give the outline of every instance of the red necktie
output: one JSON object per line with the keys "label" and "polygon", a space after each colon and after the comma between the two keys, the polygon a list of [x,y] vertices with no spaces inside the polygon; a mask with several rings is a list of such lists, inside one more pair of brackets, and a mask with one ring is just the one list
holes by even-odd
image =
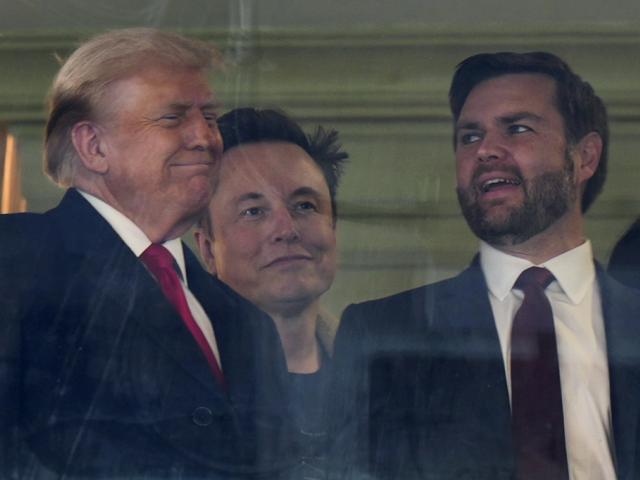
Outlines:
{"label": "red necktie", "polygon": [[551,307],[544,291],[554,278],[547,269],[532,266],[521,274],[513,287],[524,291],[524,299],[514,318],[511,336],[512,429],[516,455],[517,475],[518,480],[545,480],[568,479],[568,471],[564,431],[561,388],[555,332]]}
{"label": "red necktie", "polygon": [[158,244],[152,244],[143,252],[140,258],[157,280],[164,294],[180,315],[185,325],[197,343],[208,362],[215,378],[222,385],[224,385],[224,377],[217,360],[212,352],[211,348],[201,330],[197,324],[190,310],[183,290],[182,285],[177,273],[174,259],[170,252],[163,246]]}

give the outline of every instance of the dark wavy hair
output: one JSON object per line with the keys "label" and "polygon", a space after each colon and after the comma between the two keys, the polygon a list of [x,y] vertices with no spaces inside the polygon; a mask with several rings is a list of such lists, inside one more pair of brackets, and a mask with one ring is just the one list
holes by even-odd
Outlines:
{"label": "dark wavy hair", "polygon": [[554,79],[556,88],[555,97],[555,104],[564,121],[565,135],[570,145],[575,145],[586,135],[592,132],[598,133],[602,139],[603,147],[598,168],[592,177],[587,182],[581,201],[582,211],[586,212],[602,189],[606,179],[609,135],[607,114],[603,101],[595,93],[590,84],[583,80],[571,70],[567,63],[555,55],[545,52],[515,53],[511,52],[477,54],[467,58],[457,66],[449,92],[450,108],[456,123],[466,100],[472,89],[485,80],[508,74],[530,73],[546,75]]}
{"label": "dark wavy hair", "polygon": [[307,153],[320,168],[329,188],[333,215],[335,220],[337,213],[335,198],[338,186],[348,154],[342,150],[338,140],[338,132],[333,129],[327,130],[319,125],[313,134],[307,135],[297,123],[281,111],[271,109],[239,108],[222,115],[218,120],[218,127],[222,136],[225,151],[243,144],[274,141],[291,143],[297,145]]}

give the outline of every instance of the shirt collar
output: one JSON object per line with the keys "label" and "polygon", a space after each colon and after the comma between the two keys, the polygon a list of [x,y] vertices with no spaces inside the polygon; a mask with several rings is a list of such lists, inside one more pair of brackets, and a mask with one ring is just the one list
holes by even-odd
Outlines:
{"label": "shirt collar", "polygon": [[[152,243],[141,229],[131,220],[119,211],[102,200],[84,191],[77,190],[97,211],[111,226],[122,240],[129,247],[136,257],[139,257]],[[176,238],[163,243],[162,245],[171,253],[180,269],[182,277],[186,281],[184,253],[180,239]]]}
{"label": "shirt collar", "polygon": [[[554,275],[555,281],[551,283],[550,289],[557,288],[564,292],[572,303],[577,304],[584,298],[595,278],[595,268],[593,262],[591,242],[587,239],[583,244],[559,255],[537,266],[546,268]],[[502,302],[509,293],[520,274],[526,269],[534,265],[530,261],[504,253],[484,242],[480,243],[480,263],[489,289],[494,296]]]}

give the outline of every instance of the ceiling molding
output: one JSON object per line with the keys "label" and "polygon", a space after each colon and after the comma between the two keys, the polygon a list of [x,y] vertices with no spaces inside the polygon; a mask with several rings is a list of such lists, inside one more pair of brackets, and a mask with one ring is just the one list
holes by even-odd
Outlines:
{"label": "ceiling molding", "polygon": [[[323,28],[278,28],[268,27],[240,29],[219,28],[207,29],[171,29],[177,32],[194,37],[215,42],[221,46],[229,40],[256,43],[263,47],[290,47],[294,45],[299,48],[355,47],[424,46],[428,45],[481,46],[496,44],[506,44],[516,46],[526,46],[532,44],[557,45],[640,45],[640,25],[634,23],[584,23],[553,25],[523,23],[519,25],[487,24],[474,28],[457,24],[443,24],[436,26],[414,26],[340,28],[331,29]],[[103,31],[86,29],[45,30],[39,29],[0,32],[0,50],[34,50],[71,49],[81,41]]]}
{"label": "ceiling molding", "polygon": [[[204,29],[180,30],[185,34],[215,42],[224,50],[228,65],[225,76],[213,83],[228,109],[238,105],[275,106],[287,110],[303,121],[332,120],[348,122],[373,121],[413,121],[448,124],[450,117],[447,102],[447,90],[453,69],[459,60],[479,51],[514,49],[546,49],[559,53],[594,85],[607,104],[612,122],[640,122],[640,63],[628,61],[640,50],[640,24],[582,24],[558,26],[526,25],[519,26],[492,25],[474,29],[451,25],[418,28],[296,29],[263,28],[254,30]],[[44,96],[61,58],[67,55],[78,43],[96,32],[89,30],[41,31],[0,32],[0,61],[5,73],[0,80],[0,122],[43,122],[45,113]]]}

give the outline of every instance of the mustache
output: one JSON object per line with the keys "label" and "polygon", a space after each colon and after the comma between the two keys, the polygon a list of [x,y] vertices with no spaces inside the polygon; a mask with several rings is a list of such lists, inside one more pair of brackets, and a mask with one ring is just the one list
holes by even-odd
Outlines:
{"label": "mustache", "polygon": [[472,178],[472,183],[476,183],[482,175],[497,172],[513,175],[515,177],[523,183],[525,182],[522,176],[522,173],[519,167],[515,165],[510,165],[498,166],[494,165],[480,164],[473,173]]}

